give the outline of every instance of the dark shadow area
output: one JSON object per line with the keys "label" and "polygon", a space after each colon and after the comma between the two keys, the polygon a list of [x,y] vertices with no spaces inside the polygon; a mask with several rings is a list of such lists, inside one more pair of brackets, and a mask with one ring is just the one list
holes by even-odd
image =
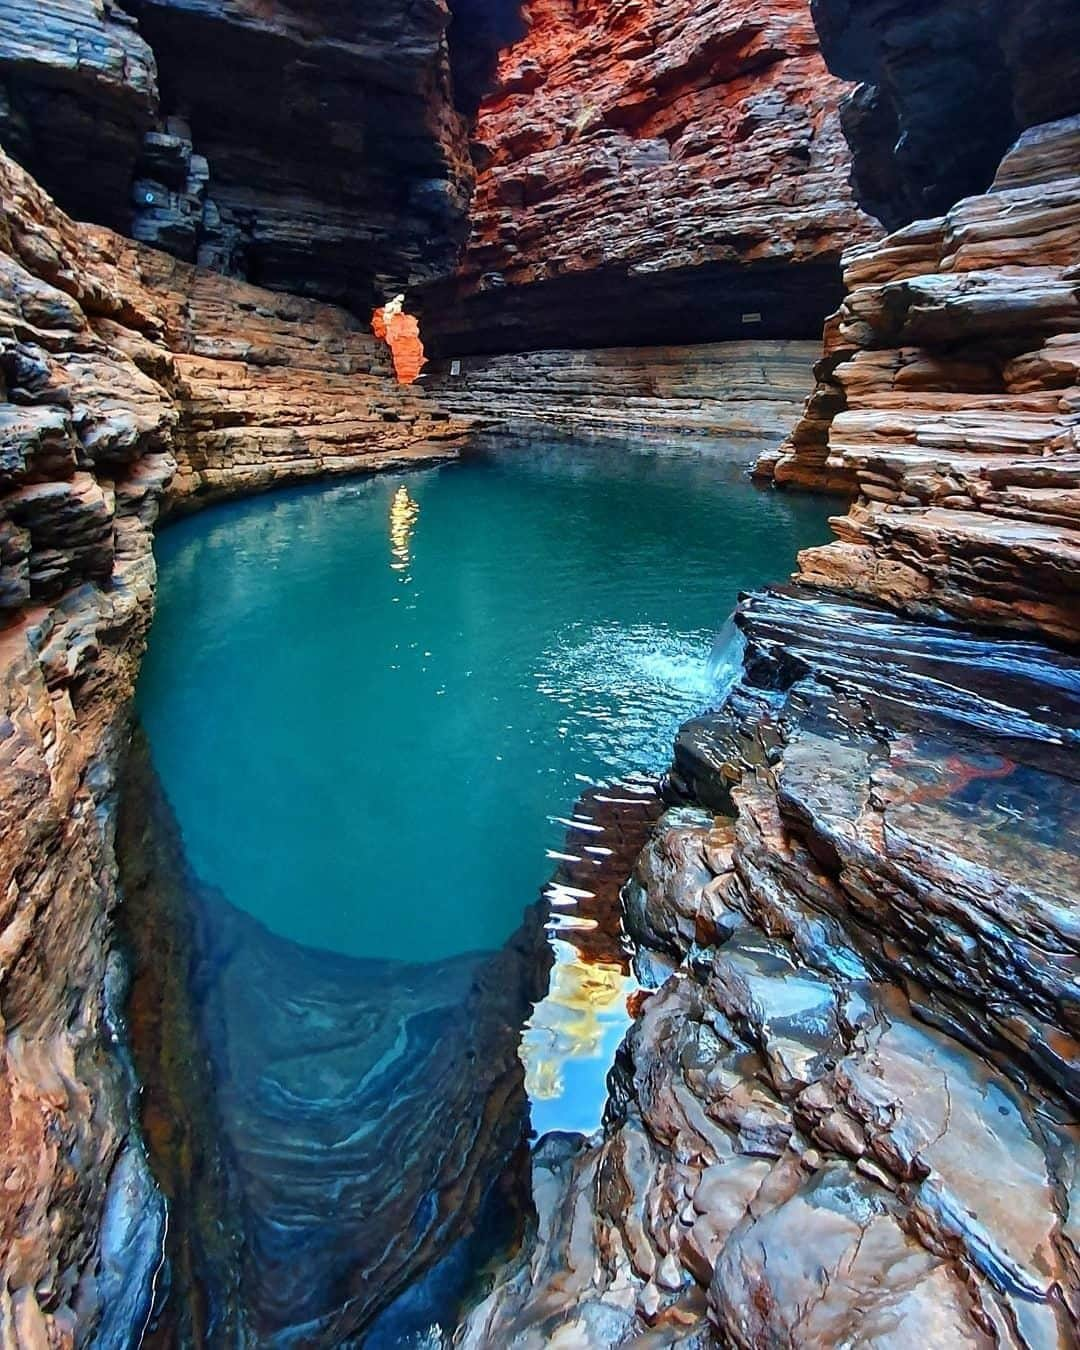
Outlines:
{"label": "dark shadow area", "polygon": [[482,291],[469,295],[455,293],[454,283],[417,290],[409,299],[420,309],[426,348],[432,356],[495,354],[552,349],[678,345],[744,339],[819,339],[823,318],[837,308],[844,294],[839,264],[821,263],[796,267],[719,264],[635,275],[622,268],[575,273],[534,285],[509,287],[493,274]]}
{"label": "dark shadow area", "polygon": [[927,0],[899,4],[892,0],[813,0],[812,8],[827,63],[835,74],[861,84],[842,108],[843,126],[854,155],[853,181],[860,203],[892,230],[915,219],[941,215],[963,197],[986,191],[1005,151],[1022,129],[1080,111],[1080,7],[1072,0]]}
{"label": "dark shadow area", "polygon": [[256,284],[340,303],[362,315],[383,298],[383,281],[402,286],[413,278],[448,274],[465,231],[468,191],[464,137],[450,112],[450,89],[443,44],[444,15],[437,6],[341,6],[326,0],[298,6],[275,2],[259,12],[173,0],[128,0],[156,56],[163,113],[180,116],[189,125],[195,150],[208,160],[217,249],[242,259],[244,275]]}
{"label": "dark shadow area", "polygon": [[450,0],[452,16],[447,35],[449,44],[455,103],[459,111],[470,117],[475,114],[480,103],[493,86],[499,52],[520,39],[528,28],[521,12],[522,0]]}

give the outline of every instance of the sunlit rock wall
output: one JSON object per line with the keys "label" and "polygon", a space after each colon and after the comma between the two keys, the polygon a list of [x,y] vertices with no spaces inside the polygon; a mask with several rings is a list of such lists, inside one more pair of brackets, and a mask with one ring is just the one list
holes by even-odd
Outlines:
{"label": "sunlit rock wall", "polygon": [[479,170],[467,250],[454,288],[436,291],[425,304],[425,339],[440,354],[721,340],[748,335],[743,315],[754,315],[754,337],[811,337],[839,294],[836,264],[842,248],[872,232],[849,190],[849,155],[836,112],[846,86],[826,72],[806,1],[698,5],[682,0],[613,4],[605,0],[532,0],[523,11],[529,32],[500,57],[497,85],[481,105],[473,150]]}
{"label": "sunlit rock wall", "polygon": [[412,384],[417,380],[427,363],[417,318],[401,309],[400,298],[375,310],[372,317],[372,331],[377,338],[387,344],[390,350],[396,376],[402,384]]}
{"label": "sunlit rock wall", "polygon": [[189,267],[100,229],[73,225],[22,169],[0,156],[0,583],[0,826],[0,1159],[5,1179],[0,1206],[0,1341],[16,1347],[71,1344],[99,1326],[103,1344],[126,1345],[142,1321],[161,1250],[163,1216],[132,1125],[132,1086],[121,1049],[123,981],[111,938],[110,911],[117,900],[112,843],[115,773],[125,734],[124,717],[151,614],[154,584],[151,532],[169,482],[178,505],[289,479],[446,457],[459,426],[392,380],[386,351],[360,323],[338,310],[270,293]]}

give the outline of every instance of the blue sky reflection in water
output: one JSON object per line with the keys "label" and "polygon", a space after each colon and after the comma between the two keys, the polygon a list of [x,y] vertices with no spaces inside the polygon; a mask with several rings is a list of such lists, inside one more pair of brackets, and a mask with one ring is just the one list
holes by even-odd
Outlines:
{"label": "blue sky reflection in water", "polygon": [[[829,502],[757,490],[744,477],[745,450],[508,443],[465,463],[428,471],[296,490],[212,508],[161,532],[159,606],[139,689],[139,708],[195,874],[285,938],[349,955],[423,962],[504,944],[550,875],[566,815],[585,785],[665,768],[678,724],[709,703],[708,657],[739,590],[786,577],[799,549],[824,538]],[[614,973],[572,968],[554,974],[570,982],[569,1017],[579,1053],[545,1086],[546,1060],[534,1072],[537,1127],[595,1125],[604,1067],[624,1022],[621,987]]]}

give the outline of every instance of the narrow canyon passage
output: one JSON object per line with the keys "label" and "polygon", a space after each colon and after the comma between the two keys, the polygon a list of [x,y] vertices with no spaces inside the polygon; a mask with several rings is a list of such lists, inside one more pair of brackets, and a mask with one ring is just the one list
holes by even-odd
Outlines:
{"label": "narrow canyon passage", "polygon": [[0,1348],[14,1350],[1080,1350],[1080,2],[1043,0],[0,0]]}
{"label": "narrow canyon passage", "polygon": [[[535,1132],[596,1130],[606,1101],[605,1077],[629,1020],[627,1001],[636,986],[620,953],[618,912],[594,917],[589,872],[606,866],[604,814],[652,797],[679,724],[715,703],[725,673],[710,665],[715,639],[741,591],[789,570],[799,549],[825,539],[829,499],[762,492],[745,478],[745,446],[487,439],[457,465],[222,506],[167,528],[159,537],[160,598],[136,702],[185,853],[194,941],[191,989],[243,1248],[242,1300],[254,1325],[277,1337],[289,1326],[359,1327],[418,1281],[405,1321],[423,1315],[452,1331],[470,1278],[419,1279],[477,1233],[459,1264],[485,1260],[512,1231],[515,1205],[498,1189],[531,1125]],[[465,1213],[445,1214],[447,1182],[465,1162],[477,1173]],[[578,849],[577,885],[543,883]],[[341,1278],[363,1271],[344,1315],[335,1307]],[[139,1066],[147,1080],[168,1071],[168,1056]],[[505,1096],[494,1118],[484,1118],[497,1082]],[[229,1284],[221,1270],[203,1273],[208,1288]]]}

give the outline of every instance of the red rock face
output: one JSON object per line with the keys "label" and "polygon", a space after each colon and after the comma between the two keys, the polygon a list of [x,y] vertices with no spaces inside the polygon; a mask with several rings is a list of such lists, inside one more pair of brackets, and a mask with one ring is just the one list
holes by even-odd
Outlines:
{"label": "red rock face", "polygon": [[424,346],[420,336],[419,323],[415,316],[393,308],[392,304],[375,309],[372,319],[372,331],[376,338],[386,343],[390,349],[396,376],[400,384],[411,384],[415,382],[426,364]]}
{"label": "red rock face", "polygon": [[532,0],[530,34],[502,57],[497,92],[482,105],[477,138],[491,159],[478,184],[465,274],[498,268],[513,286],[611,263],[672,263],[833,256],[861,230],[846,184],[847,157],[837,132],[836,106],[845,86],[826,73],[806,3],[699,6],[680,1]]}
{"label": "red rock face", "polygon": [[[471,215],[472,231],[460,275],[467,320],[475,298],[507,309],[520,300],[520,290],[600,273],[619,275],[625,296],[659,272],[671,291],[670,275],[685,270],[836,262],[843,247],[868,236],[873,226],[855,205],[849,184],[849,156],[839,127],[838,104],[847,87],[825,69],[806,0],[699,5],[686,0],[532,0],[526,7],[529,33],[501,56],[496,89],[481,107],[476,134],[480,171]],[[591,330],[583,342],[573,337],[597,316],[572,310],[565,308],[565,341],[554,345],[600,345]],[[611,336],[636,317],[612,290]]]}

